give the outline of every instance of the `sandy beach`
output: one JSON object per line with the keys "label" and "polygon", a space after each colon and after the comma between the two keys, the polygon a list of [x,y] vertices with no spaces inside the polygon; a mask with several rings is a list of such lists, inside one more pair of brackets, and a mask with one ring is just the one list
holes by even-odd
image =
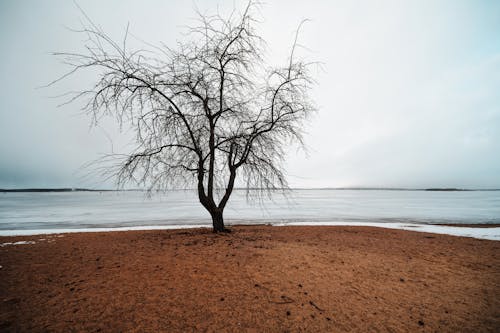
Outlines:
{"label": "sandy beach", "polygon": [[500,325],[500,243],[496,241],[369,227],[295,227],[237,226],[231,234],[217,235],[206,229],[137,231],[6,237],[0,237],[0,331],[8,332],[420,332],[499,332]]}

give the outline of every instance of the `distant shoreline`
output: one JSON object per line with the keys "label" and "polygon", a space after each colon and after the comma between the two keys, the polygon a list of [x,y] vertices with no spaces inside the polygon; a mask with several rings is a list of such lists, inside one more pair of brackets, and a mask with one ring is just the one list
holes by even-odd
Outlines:
{"label": "distant shoreline", "polygon": [[130,191],[128,190],[120,190],[100,189],[96,189],[76,188],[24,188],[20,189],[0,189],[0,192],[54,192],[101,192],[122,191]]}
{"label": "distant shoreline", "polygon": [[[500,191],[500,189],[476,189],[454,188],[421,188],[423,189],[415,188],[361,188],[353,187],[351,188],[291,188],[291,190],[329,190],[342,191],[346,190],[365,191],[418,191],[441,192],[459,192],[482,191]],[[143,189],[99,189],[77,188],[22,188],[18,189],[0,189],[0,192],[9,193],[33,193],[56,192],[119,192],[142,191],[148,191]],[[195,189],[172,189],[166,191],[180,191],[193,190]],[[235,190],[247,190],[243,188],[235,188]],[[253,191],[258,189],[249,189]],[[277,189],[278,192],[281,189]]]}

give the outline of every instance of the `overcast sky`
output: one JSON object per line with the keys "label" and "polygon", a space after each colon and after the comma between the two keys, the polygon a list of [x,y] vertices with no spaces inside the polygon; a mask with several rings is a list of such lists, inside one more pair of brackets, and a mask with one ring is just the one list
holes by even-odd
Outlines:
{"label": "overcast sky", "polygon": [[[299,42],[309,48],[301,54],[324,64],[324,71],[316,74],[318,84],[312,94],[320,110],[308,126],[306,140],[309,150],[307,154],[291,149],[287,163],[288,180],[294,187],[445,187],[500,188],[500,1],[419,0],[413,1],[346,1],[270,1],[262,7],[263,22],[259,26],[259,30],[268,43],[268,60],[272,63],[285,61],[297,25],[304,17],[311,20],[303,28]],[[112,184],[87,174],[80,166],[111,151],[110,137],[115,151],[123,150],[126,134],[119,135],[112,122],[105,122],[101,128],[90,129],[89,118],[79,113],[77,104],[57,108],[61,100],[51,96],[87,86],[93,80],[90,75],[77,76],[50,89],[35,89],[56,78],[68,69],[50,52],[81,50],[83,37],[66,29],[80,27],[81,14],[71,1],[6,0],[0,2],[0,170],[0,187],[108,187]],[[182,26],[192,22],[194,3],[203,11],[245,6],[240,1],[123,1],[78,0],[80,5],[92,19],[114,38],[121,39],[129,22],[131,34],[154,44],[161,42],[171,45],[182,38]]]}

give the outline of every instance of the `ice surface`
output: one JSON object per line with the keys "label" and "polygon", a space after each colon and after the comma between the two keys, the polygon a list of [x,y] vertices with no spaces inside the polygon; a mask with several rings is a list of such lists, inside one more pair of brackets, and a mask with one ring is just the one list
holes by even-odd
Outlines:
{"label": "ice surface", "polygon": [[[382,190],[293,190],[287,198],[276,196],[271,200],[266,198],[261,202],[248,203],[244,191],[235,190],[224,213],[226,224],[317,225],[362,225],[438,233],[477,238],[500,240],[498,228],[449,227],[435,224],[500,224],[500,191],[469,191],[447,192]],[[4,236],[84,232],[157,229],[172,229],[211,227],[210,217],[200,204],[194,191],[172,191],[147,198],[144,192],[120,192],[17,193],[0,193],[0,235]]]}

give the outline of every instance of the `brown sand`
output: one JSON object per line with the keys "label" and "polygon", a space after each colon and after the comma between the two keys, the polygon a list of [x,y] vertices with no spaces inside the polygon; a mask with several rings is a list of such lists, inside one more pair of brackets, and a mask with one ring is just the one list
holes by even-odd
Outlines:
{"label": "brown sand", "polygon": [[35,244],[21,245],[6,245],[0,248],[0,326],[1,332],[277,332],[500,332],[500,242],[368,227],[282,227],[255,226],[233,228],[233,234],[216,235],[207,230],[138,231],[128,232],[67,234],[60,236],[0,237],[0,243],[34,239]]}

